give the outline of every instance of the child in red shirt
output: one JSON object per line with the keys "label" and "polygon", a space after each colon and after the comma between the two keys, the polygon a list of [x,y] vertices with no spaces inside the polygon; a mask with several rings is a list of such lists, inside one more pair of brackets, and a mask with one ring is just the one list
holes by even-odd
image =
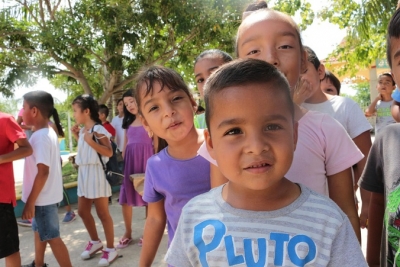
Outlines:
{"label": "child in red shirt", "polygon": [[104,128],[112,135],[111,140],[114,140],[116,133],[115,128],[111,125],[109,121],[107,121],[107,118],[109,114],[109,109],[106,105],[102,104],[100,105],[99,106],[99,117],[101,121]]}
{"label": "child in red shirt", "polygon": [[[0,173],[3,175],[0,175],[0,259],[4,257],[6,266],[21,266],[21,260],[19,250],[18,228],[14,213],[14,208],[16,204],[15,186],[12,161],[26,157],[32,154],[32,148],[28,141],[24,132],[12,116],[4,113],[0,112],[0,128],[5,130],[0,131]],[[18,146],[18,148],[14,150],[14,146],[15,142]]]}

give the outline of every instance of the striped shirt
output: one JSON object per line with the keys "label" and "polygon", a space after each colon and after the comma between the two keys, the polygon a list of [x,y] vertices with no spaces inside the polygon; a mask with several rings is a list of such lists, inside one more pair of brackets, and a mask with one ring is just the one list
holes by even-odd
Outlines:
{"label": "striped shirt", "polygon": [[299,266],[353,266],[361,267],[367,266],[357,239],[348,218],[333,201],[301,185],[301,195],[291,204],[281,209],[273,211],[254,211],[235,209],[223,200],[221,193],[223,185],[206,193],[195,197],[184,207],[175,236],[166,256],[166,260],[169,264],[177,267],[198,266]]}

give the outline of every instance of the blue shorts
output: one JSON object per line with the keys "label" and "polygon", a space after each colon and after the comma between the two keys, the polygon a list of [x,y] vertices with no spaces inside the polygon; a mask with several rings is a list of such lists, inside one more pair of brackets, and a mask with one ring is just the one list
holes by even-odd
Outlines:
{"label": "blue shorts", "polygon": [[51,204],[53,205],[41,206],[35,206],[35,216],[32,221],[32,227],[33,231],[38,232],[41,241],[47,241],[55,238],[60,237],[59,225],[58,210],[58,204]]}

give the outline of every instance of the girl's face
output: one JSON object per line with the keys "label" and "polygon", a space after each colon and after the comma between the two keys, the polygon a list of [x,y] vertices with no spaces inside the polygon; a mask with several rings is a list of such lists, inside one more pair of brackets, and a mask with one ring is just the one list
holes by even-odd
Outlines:
{"label": "girl's face", "polygon": [[213,54],[208,57],[202,58],[198,60],[194,67],[194,71],[195,79],[201,98],[205,97],[204,96],[204,85],[209,76],[220,66],[224,64],[224,62],[222,58],[218,57],[213,57]]}
{"label": "girl's face", "polygon": [[183,90],[177,90],[173,91],[165,86],[161,91],[161,86],[157,81],[153,85],[153,91],[146,96],[144,96],[146,89],[144,84],[140,90],[141,104],[140,108],[142,116],[142,122],[148,131],[153,131],[155,135],[166,140],[170,145],[175,142],[178,142],[184,139],[194,127],[193,120],[194,112],[196,108],[196,104],[193,99],[188,96]]}
{"label": "girl's face", "polygon": [[293,89],[298,81],[301,71],[305,69],[305,63],[306,54],[300,44],[297,30],[290,24],[289,19],[282,14],[273,12],[263,12],[251,15],[245,19],[239,28],[238,33],[237,49],[239,58],[253,58],[263,60],[277,67],[287,78],[290,86]]}
{"label": "girl's face", "polygon": [[89,109],[82,110],[80,106],[77,103],[73,104],[72,103],[73,115],[74,119],[77,124],[86,124],[84,123],[86,122],[88,115],[90,119],[90,114]]}
{"label": "girl's face", "polygon": [[128,96],[123,98],[123,103],[128,111],[132,114],[135,115],[137,115],[138,111],[138,109],[136,101],[133,97]]}
{"label": "girl's face", "polygon": [[320,86],[321,89],[324,93],[332,95],[338,95],[338,92],[335,86],[331,83],[330,79],[326,78],[321,81]]}

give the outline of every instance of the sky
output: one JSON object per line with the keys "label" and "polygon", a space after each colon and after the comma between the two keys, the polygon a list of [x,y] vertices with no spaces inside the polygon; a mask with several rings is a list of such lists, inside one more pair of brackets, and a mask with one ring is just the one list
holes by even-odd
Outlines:
{"label": "sky", "polygon": [[[308,26],[306,30],[301,33],[303,42],[303,44],[311,47],[316,53],[319,58],[323,59],[327,57],[343,39],[345,35],[345,31],[339,29],[339,27],[328,22],[315,19],[312,25]],[[65,92],[56,89],[51,85],[47,79],[40,79],[36,85],[31,87],[22,87],[15,89],[14,98],[21,99],[24,94],[30,91],[37,90],[44,90],[50,93],[55,98],[62,102],[66,99],[67,95]],[[314,11],[319,11],[327,2],[318,0],[309,0]],[[352,95],[351,88],[347,93],[346,88],[342,88],[343,92]],[[300,22],[300,18],[295,18],[296,22]]]}

